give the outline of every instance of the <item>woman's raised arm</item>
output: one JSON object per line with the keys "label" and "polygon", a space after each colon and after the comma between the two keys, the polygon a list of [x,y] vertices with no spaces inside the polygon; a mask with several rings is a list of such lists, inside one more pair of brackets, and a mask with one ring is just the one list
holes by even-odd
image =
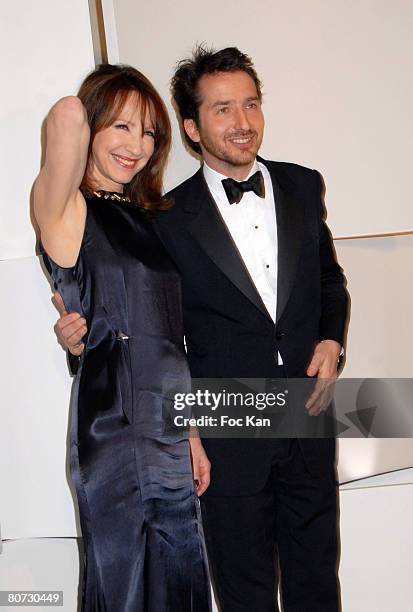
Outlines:
{"label": "woman's raised arm", "polygon": [[34,213],[40,229],[42,243],[49,255],[60,265],[69,267],[75,264],[79,251],[82,239],[86,214],[86,205],[79,188],[85,172],[87,162],[90,132],[85,109],[79,98],[71,96],[60,99],[51,109],[46,119],[46,132],[47,136],[45,162],[36,181],[34,191]]}

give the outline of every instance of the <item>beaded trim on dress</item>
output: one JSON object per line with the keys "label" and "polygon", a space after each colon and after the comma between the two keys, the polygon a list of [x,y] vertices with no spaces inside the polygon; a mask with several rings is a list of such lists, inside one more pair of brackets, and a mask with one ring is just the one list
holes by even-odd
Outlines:
{"label": "beaded trim on dress", "polygon": [[101,190],[97,190],[90,192],[83,192],[84,197],[88,197],[90,198],[94,197],[109,200],[121,202],[132,203],[130,197],[119,192],[112,192]]}
{"label": "beaded trim on dress", "polygon": [[135,202],[130,199],[130,197],[120,192],[113,192],[102,190],[97,190],[93,191],[82,191],[83,196],[87,199],[91,199],[96,198],[108,201],[111,201],[123,204],[132,209],[137,211],[147,219],[150,220],[156,215],[153,212],[147,209]]}

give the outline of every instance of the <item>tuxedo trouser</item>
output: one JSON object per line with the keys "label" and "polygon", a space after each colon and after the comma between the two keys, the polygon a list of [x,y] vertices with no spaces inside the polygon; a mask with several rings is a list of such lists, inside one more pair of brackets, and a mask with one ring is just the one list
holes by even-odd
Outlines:
{"label": "tuxedo trouser", "polygon": [[274,440],[274,450],[270,476],[264,488],[255,494],[248,496],[213,496],[201,497],[201,506],[208,554],[215,588],[221,612],[278,612],[277,595],[277,551],[281,581],[281,595],[284,612],[339,612],[339,585],[337,575],[337,560],[338,532],[337,521],[338,495],[335,468],[331,464],[331,469],[319,474],[309,473],[297,440],[291,439]]}

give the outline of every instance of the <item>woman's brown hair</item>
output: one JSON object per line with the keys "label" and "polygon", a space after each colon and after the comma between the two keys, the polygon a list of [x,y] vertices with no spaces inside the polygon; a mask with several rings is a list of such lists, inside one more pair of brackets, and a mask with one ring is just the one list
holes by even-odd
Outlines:
{"label": "woman's brown hair", "polygon": [[[101,64],[85,78],[79,90],[78,95],[86,110],[91,133],[89,149],[89,156],[96,133],[110,126],[119,116],[130,93],[136,93],[143,122],[148,111],[155,129],[155,142],[154,151],[147,164],[129,183],[124,185],[124,193],[129,197],[131,201],[150,211],[164,210],[170,206],[169,201],[162,196],[163,177],[171,142],[171,129],[168,114],[164,104],[158,93],[148,79],[141,73],[133,67],[126,65]],[[82,191],[90,192],[97,188],[91,184],[86,171],[81,186]]]}

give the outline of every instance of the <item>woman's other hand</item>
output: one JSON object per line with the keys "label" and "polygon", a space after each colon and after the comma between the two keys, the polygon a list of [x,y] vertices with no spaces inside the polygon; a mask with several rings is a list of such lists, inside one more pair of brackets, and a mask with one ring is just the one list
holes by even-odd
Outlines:
{"label": "woman's other hand", "polygon": [[196,487],[196,492],[199,498],[206,490],[210,483],[210,476],[211,464],[207,456],[200,439],[198,436],[191,433],[189,440],[190,445],[193,476]]}

